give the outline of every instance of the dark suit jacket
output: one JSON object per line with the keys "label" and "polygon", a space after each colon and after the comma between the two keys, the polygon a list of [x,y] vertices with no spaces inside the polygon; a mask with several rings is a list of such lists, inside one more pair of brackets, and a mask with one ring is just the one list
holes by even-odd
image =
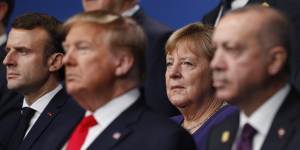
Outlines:
{"label": "dark suit jacket", "polygon": [[[294,89],[292,89],[284,101],[276,115],[272,123],[271,127],[263,144],[261,150],[294,150],[299,149],[300,145],[300,100],[300,96],[298,92]],[[237,132],[239,127],[239,113],[237,112],[215,127],[211,132],[206,146],[207,150],[231,150],[232,145],[236,137]],[[280,128],[285,130],[285,134],[281,137],[278,132]],[[226,139],[225,132],[229,133]],[[223,137],[223,142],[221,141]]]}
{"label": "dark suit jacket", "polygon": [[[155,113],[144,106],[141,98],[126,110],[105,129],[88,148],[90,150],[194,150],[195,146],[192,137],[182,128],[172,121],[160,115]],[[114,133],[119,133],[122,135],[117,139],[113,138]]]}
{"label": "dark suit jacket", "polygon": [[[47,150],[55,150],[63,146],[66,141],[69,137],[76,125],[82,118],[84,115],[84,110],[68,95],[64,89],[63,89],[57,93],[46,107],[24,139],[20,146],[19,150],[42,150],[40,149]],[[14,121],[11,119],[16,119],[16,117],[12,117],[6,120]],[[1,124],[0,126],[8,126],[8,124]]]}
{"label": "dark suit jacket", "polygon": [[[214,26],[215,22],[217,18],[222,5],[222,0],[220,0],[220,2],[214,9],[210,11],[206,14],[204,16],[202,19],[202,22],[206,24],[208,24]],[[271,0],[249,0],[247,4],[247,5],[252,4],[261,4],[265,2],[270,3],[269,1]]]}
{"label": "dark suit jacket", "polygon": [[146,100],[147,105],[156,111],[169,116],[173,116],[179,112],[171,104],[168,99],[166,94],[165,81],[165,70],[166,68],[165,53],[164,49],[165,43],[172,32],[170,28],[163,25],[157,21],[144,14],[143,9],[139,9],[132,17],[143,29],[148,39],[148,46],[145,52],[146,64],[146,79],[144,84]]}

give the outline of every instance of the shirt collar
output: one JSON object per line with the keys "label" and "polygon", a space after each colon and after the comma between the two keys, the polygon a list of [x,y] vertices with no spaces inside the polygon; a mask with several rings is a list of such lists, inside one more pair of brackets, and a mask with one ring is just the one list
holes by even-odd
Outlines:
{"label": "shirt collar", "polygon": [[233,2],[231,4],[231,8],[232,10],[235,9],[241,8],[245,6],[248,2],[250,0],[233,0]]}
{"label": "shirt collar", "polygon": [[0,34],[0,45],[6,44],[5,43],[7,40],[7,35],[6,34],[2,34],[1,36]]}
{"label": "shirt collar", "polygon": [[63,88],[61,84],[59,84],[56,88],[49,92],[44,95],[36,100],[31,106],[29,106],[25,98],[24,97],[23,103],[23,107],[29,107],[35,110],[36,112],[41,113],[42,113],[45,108],[54,96]]}
{"label": "shirt collar", "polygon": [[130,17],[134,15],[140,8],[140,6],[139,5],[135,5],[134,7],[130,9],[125,11],[125,12],[122,13],[122,16],[126,17]]}
{"label": "shirt collar", "polygon": [[[135,88],[118,97],[114,98],[103,106],[99,108],[93,113],[94,117],[98,124],[99,124],[104,128],[105,128],[124,111],[129,107],[135,102],[136,102],[138,98],[140,95],[140,91],[136,88]],[[92,112],[88,111],[87,111],[85,115],[86,116],[92,114]]]}
{"label": "shirt collar", "polygon": [[285,98],[288,94],[291,89],[290,85],[288,84],[287,83],[284,87],[279,90],[276,94],[271,97],[261,106],[249,117],[247,117],[243,111],[240,114],[240,129],[247,123],[248,123],[255,128],[258,132],[258,133],[266,135],[267,134],[270,127],[274,118],[280,107],[284,101]]}

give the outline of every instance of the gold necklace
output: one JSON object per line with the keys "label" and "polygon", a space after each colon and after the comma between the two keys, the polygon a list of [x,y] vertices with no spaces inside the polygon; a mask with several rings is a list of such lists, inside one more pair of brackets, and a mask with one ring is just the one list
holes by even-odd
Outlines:
{"label": "gold necklace", "polygon": [[219,110],[224,106],[225,106],[225,104],[221,104],[223,105],[219,105],[221,106],[219,107],[212,113],[204,120],[200,122],[200,123],[188,128],[187,128],[183,126],[183,121],[181,125],[181,126],[187,130],[187,131],[191,133],[191,134],[197,130],[194,131],[194,129],[199,129],[202,125],[206,122]]}

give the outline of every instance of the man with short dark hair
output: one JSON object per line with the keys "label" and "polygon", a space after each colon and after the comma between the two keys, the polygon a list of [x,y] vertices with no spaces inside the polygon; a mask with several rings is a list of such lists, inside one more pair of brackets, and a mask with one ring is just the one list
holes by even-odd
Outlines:
{"label": "man with short dark hair", "polygon": [[12,29],[9,33],[6,48],[6,55],[3,63],[6,67],[7,79],[7,85],[8,89],[15,91],[24,96],[23,100],[19,105],[19,111],[13,115],[5,116],[6,124],[1,124],[1,129],[8,129],[5,131],[10,131],[10,136],[6,135],[8,140],[4,141],[7,149],[13,150],[18,149],[22,150],[33,149],[56,149],[62,145],[68,137],[70,133],[77,123],[81,118],[83,114],[83,110],[68,96],[60,82],[62,78],[60,72],[62,69],[63,50],[61,45],[62,37],[60,30],[61,24],[56,18],[44,14],[34,13],[30,13],[16,18],[12,25]]}
{"label": "man with short dark hair", "polygon": [[[207,147],[208,150],[223,150],[227,149],[242,150],[272,150],[277,149],[294,150],[299,148],[300,114],[300,96],[296,89],[288,83],[289,71],[288,60],[290,56],[292,38],[291,26],[287,18],[275,9],[256,5],[234,10],[228,13],[222,18],[213,35],[213,42],[216,47],[216,52],[210,66],[213,70],[213,85],[216,89],[216,94],[218,98],[227,100],[227,102],[236,105],[240,108],[240,113],[235,113],[212,130]],[[254,24],[248,23],[250,21],[256,22]]]}

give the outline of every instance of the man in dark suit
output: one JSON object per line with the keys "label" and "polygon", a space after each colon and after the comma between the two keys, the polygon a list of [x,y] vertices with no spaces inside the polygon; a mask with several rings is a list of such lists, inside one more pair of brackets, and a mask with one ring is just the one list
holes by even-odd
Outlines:
{"label": "man in dark suit", "polygon": [[203,16],[202,21],[203,23],[208,24],[214,26],[216,26],[221,18],[227,11],[232,10],[243,7],[247,5],[254,4],[260,4],[266,6],[270,6],[270,1],[272,2],[272,0],[224,0],[220,0],[219,4],[212,10]]}
{"label": "man in dark suit", "polygon": [[79,105],[68,96],[60,82],[62,78],[62,68],[63,50],[61,45],[62,39],[60,31],[61,23],[53,17],[44,14],[32,13],[18,17],[13,23],[11,31],[9,33],[6,48],[6,54],[3,63],[6,67],[7,79],[7,87],[11,90],[16,91],[24,96],[23,100],[21,99],[18,105],[19,111],[11,114],[5,114],[1,120],[0,128],[1,132],[1,145],[6,145],[5,148],[11,150],[18,149],[23,150],[34,149],[38,150],[43,146],[47,145],[47,147],[41,149],[56,149],[64,144],[73,129],[77,123],[82,118],[84,111]]}
{"label": "man in dark suit", "polygon": [[300,45],[298,41],[300,40],[300,11],[298,11],[300,7],[300,1],[298,0],[221,0],[217,7],[212,10],[209,12],[202,18],[202,22],[206,24],[208,24],[216,26],[221,18],[225,13],[225,11],[234,9],[246,6],[246,5],[255,4],[259,4],[263,6],[272,7],[277,9],[281,11],[287,15],[291,21],[292,25],[293,25],[294,35],[293,35],[295,39],[294,38],[293,47],[291,53],[291,58],[289,59],[289,63],[291,70],[290,76],[290,80],[294,87],[300,92]]}
{"label": "man in dark suit", "polygon": [[[216,52],[211,64],[213,71],[213,85],[216,89],[216,94],[218,98],[227,100],[228,102],[238,106],[241,111],[230,117],[213,129],[208,140],[207,149],[212,150],[235,149],[242,150],[291,150],[298,149],[300,145],[299,141],[300,121],[300,107],[299,94],[288,82],[289,67],[287,62],[290,54],[292,40],[291,31],[291,27],[287,18],[275,9],[255,5],[234,10],[228,13],[222,18],[213,35],[213,42],[216,47]],[[256,22],[254,24],[248,23],[250,21]]]}
{"label": "man in dark suit", "polygon": [[138,88],[143,80],[142,74],[144,73],[144,51],[146,47],[146,42],[144,32],[136,22],[129,18],[117,14],[101,10],[103,11],[86,12],[72,17],[65,22],[64,29],[66,36],[65,40],[63,44],[66,54],[63,60],[65,66],[67,91],[74,97],[81,106],[87,110],[85,117],[77,126],[64,148],[68,150],[79,149],[97,149],[106,150],[110,149],[119,150],[136,150],[140,149],[149,150],[163,150],[196,149],[191,136],[184,129],[176,125],[167,118],[155,113],[146,107],[143,100],[143,95]]}
{"label": "man in dark suit", "polygon": [[83,6],[85,11],[100,10],[106,10],[113,11],[119,13],[123,16],[127,16],[131,17],[141,26],[145,33],[147,37],[148,43],[147,48],[145,53],[146,65],[146,70],[144,86],[145,90],[145,96],[147,105],[157,112],[164,114],[168,116],[173,116],[179,113],[177,109],[171,105],[168,99],[166,94],[165,81],[165,75],[164,77],[166,66],[164,48],[165,43],[172,31],[170,28],[162,24],[156,20],[146,15],[143,10],[138,4],[138,0],[92,0],[82,0]]}

